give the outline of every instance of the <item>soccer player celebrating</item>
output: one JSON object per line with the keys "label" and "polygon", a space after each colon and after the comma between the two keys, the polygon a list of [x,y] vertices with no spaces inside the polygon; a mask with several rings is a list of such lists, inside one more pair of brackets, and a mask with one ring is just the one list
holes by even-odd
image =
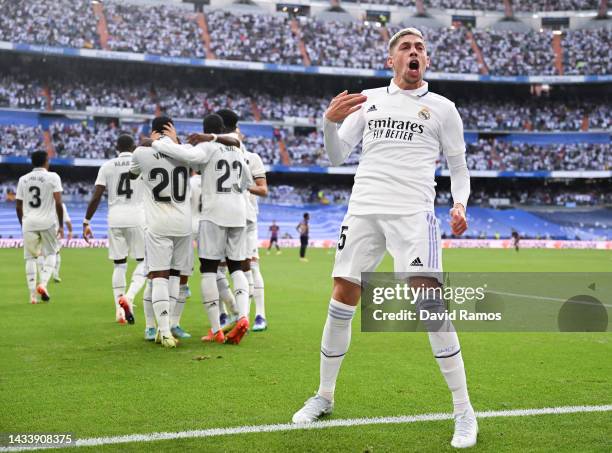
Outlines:
{"label": "soccer player celebrating", "polygon": [[257,218],[259,210],[257,197],[267,197],[268,191],[265,168],[260,156],[255,153],[248,151],[242,142],[242,138],[237,127],[239,116],[230,109],[223,109],[216,112],[223,119],[225,132],[232,134],[241,141],[241,147],[247,164],[255,183],[245,191],[247,214],[247,235],[246,240],[247,258],[243,269],[249,283],[249,295],[255,302],[256,314],[252,330],[255,332],[267,330],[267,323],[265,310],[264,287],[264,282],[259,265],[258,238]]}
{"label": "soccer player celebrating", "polygon": [[[334,285],[321,345],[320,382],[319,391],[292,417],[295,424],[312,422],[333,410],[335,384],[343,358],[348,350],[351,334],[351,322],[360,298],[361,272],[374,272],[387,250],[393,258],[395,271],[410,275],[410,285],[439,288],[441,275],[441,245],[439,225],[434,213],[436,163],[441,149],[449,164],[454,205],[450,212],[453,234],[462,235],[467,228],[465,209],[469,195],[469,176],[466,163],[462,121],[454,104],[445,98],[431,92],[423,78],[429,59],[422,34],[416,29],[407,27],[390,38],[387,65],[393,69],[394,76],[389,85],[357,94],[341,93],[331,101],[324,118],[324,134],[325,148],[333,165],[340,165],[359,141],[363,140],[363,151],[357,171],[347,213],[342,223],[333,272]],[[478,430],[476,418],[469,400],[463,361],[456,332],[451,327],[441,331],[428,327],[429,337],[434,355],[451,392],[454,405],[455,432],[450,445],[459,449],[476,444]],[[416,300],[417,306],[436,311],[445,309],[442,300]]]}
{"label": "soccer player celebrating", "polygon": [[[201,278],[201,290],[204,304],[212,328],[202,341],[223,343],[227,341],[238,345],[249,328],[248,313],[248,282],[241,268],[241,262],[246,258],[246,202],[243,191],[250,179],[250,173],[239,148],[240,142],[236,139],[228,136],[217,137],[217,133],[223,132],[223,120],[219,115],[211,114],[204,118],[203,124],[205,134],[200,134],[197,141],[190,139],[197,146],[179,145],[169,140],[158,140],[153,143],[153,148],[161,154],[190,166],[201,173],[202,208],[199,232],[199,250]],[[220,262],[225,256],[234,283],[235,294],[240,313],[240,317],[235,326],[228,334],[226,339],[219,323],[219,294],[217,286],[217,269]],[[163,131],[171,137],[176,135],[174,128],[170,123]],[[217,138],[230,146],[215,142]]]}
{"label": "soccer player celebrating", "polygon": [[[134,140],[130,135],[122,134],[117,139],[116,148],[119,153],[117,157],[106,162],[100,167],[95,184],[95,188],[83,221],[83,237],[88,242],[94,236],[90,224],[105,191],[108,195],[108,237],[109,257],[114,263],[112,278],[112,284],[116,313],[116,321],[121,324],[129,323],[134,325],[133,299],[145,283],[144,266],[144,227],[145,223],[141,180],[130,180],[129,171],[133,152],[135,148]],[[127,257],[135,258],[137,265],[132,275],[130,286],[126,292]],[[145,337],[154,336],[154,331],[145,332]]]}
{"label": "soccer player celebrating", "polygon": [[[55,268],[56,258],[59,249],[58,236],[63,239],[63,210],[61,196],[62,189],[61,180],[58,174],[48,171],[49,163],[47,152],[43,151],[35,151],[31,157],[33,170],[19,178],[16,197],[16,211],[18,219],[22,227],[26,275],[30,296],[30,302],[34,304],[38,302],[36,293],[40,295],[42,300],[46,302],[50,300],[47,284]],[[36,263],[37,257],[42,254],[44,258],[44,265],[40,275],[40,282],[37,287],[37,270]]]}

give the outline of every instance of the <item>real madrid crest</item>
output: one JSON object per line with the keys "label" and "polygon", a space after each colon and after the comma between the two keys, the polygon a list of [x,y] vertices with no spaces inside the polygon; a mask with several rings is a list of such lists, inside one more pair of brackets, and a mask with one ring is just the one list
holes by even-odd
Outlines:
{"label": "real madrid crest", "polygon": [[420,118],[424,120],[428,120],[431,118],[431,114],[427,108],[425,107],[423,107],[418,113],[419,118]]}

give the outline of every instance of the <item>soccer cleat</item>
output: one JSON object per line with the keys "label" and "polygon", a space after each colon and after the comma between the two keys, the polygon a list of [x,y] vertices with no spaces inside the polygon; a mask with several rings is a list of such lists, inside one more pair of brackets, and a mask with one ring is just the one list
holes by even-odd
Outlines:
{"label": "soccer cleat", "polygon": [[160,331],[161,330],[157,329],[155,337],[155,340],[154,340],[156,344],[160,344],[165,347],[170,348],[176,348],[178,344],[178,340],[171,335],[167,336],[163,336]]}
{"label": "soccer cleat", "polygon": [[171,332],[173,336],[182,339],[191,338],[191,335],[183,330],[180,326],[176,326],[171,328]]}
{"label": "soccer cleat", "polygon": [[133,324],[135,323],[135,319],[131,309],[130,304],[128,298],[124,295],[123,295],[119,298],[118,303],[123,310],[125,314],[125,318],[129,324]]}
{"label": "soccer cleat", "polygon": [[315,422],[321,417],[332,413],[335,402],[327,400],[327,399],[317,394],[315,396],[308,399],[302,408],[293,415],[292,422],[298,424]]}
{"label": "soccer cleat", "polygon": [[41,297],[42,301],[47,302],[51,301],[50,300],[50,296],[46,288],[41,284],[39,284],[36,289],[36,291]]}
{"label": "soccer cleat", "polygon": [[237,322],[234,328],[227,334],[226,339],[227,342],[233,344],[239,344],[244,336],[247,332],[249,328],[249,320],[245,317],[241,317]]}
{"label": "soccer cleat", "polygon": [[36,294],[31,294],[30,297],[30,303],[33,304],[38,304],[38,300],[37,299]]}
{"label": "soccer cleat", "polygon": [[179,340],[170,335],[171,336],[162,336],[161,339],[161,345],[166,348],[175,348],[178,346]]}
{"label": "soccer cleat", "polygon": [[62,279],[58,276],[54,276],[53,278],[54,282],[59,283],[61,283]]}
{"label": "soccer cleat", "polygon": [[125,318],[124,311],[121,307],[117,307],[116,310],[116,322],[117,322],[122,325],[127,324],[127,322]]}
{"label": "soccer cleat", "polygon": [[301,263],[302,262],[306,262],[305,263],[309,261],[307,258],[300,258]]}
{"label": "soccer cleat", "polygon": [[187,286],[186,291],[186,299],[187,299],[191,298],[192,294],[189,286]]}
{"label": "soccer cleat", "polygon": [[151,327],[145,329],[144,339],[147,341],[155,341],[156,337],[156,329],[155,327]]}
{"label": "soccer cleat", "polygon": [[254,332],[263,331],[267,329],[267,320],[260,315],[257,315],[255,318],[253,329],[252,329]]}
{"label": "soccer cleat", "polygon": [[225,329],[225,327],[229,324],[228,315],[225,313],[221,313],[219,319],[221,329]]}
{"label": "soccer cleat", "polygon": [[478,426],[476,417],[472,407],[470,407],[463,412],[454,416],[455,422],[455,431],[450,445],[455,448],[468,448],[474,446],[477,442]]}
{"label": "soccer cleat", "polygon": [[226,339],[222,329],[220,330],[215,333],[213,333],[212,329],[209,329],[208,335],[201,337],[201,341],[204,342],[214,342],[222,344],[225,343]]}
{"label": "soccer cleat", "polygon": [[276,252],[276,255],[281,255],[282,254],[282,250],[281,252],[280,250]]}

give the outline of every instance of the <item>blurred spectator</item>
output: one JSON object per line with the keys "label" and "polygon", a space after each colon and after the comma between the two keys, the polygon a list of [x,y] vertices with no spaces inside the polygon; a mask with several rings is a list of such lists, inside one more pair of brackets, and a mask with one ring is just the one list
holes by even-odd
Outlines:
{"label": "blurred spectator", "polygon": [[44,145],[43,136],[43,129],[39,126],[35,127],[16,125],[7,126],[0,126],[0,155],[25,156],[29,156],[32,152],[46,149]]}
{"label": "blurred spectator", "polygon": [[110,50],[153,54],[177,57],[205,58],[206,54],[202,41],[201,32],[196,22],[194,13],[186,9],[171,5],[136,5],[114,2],[105,2],[104,7],[109,35],[108,43]]}
{"label": "blurred spectator", "polygon": [[211,48],[217,58],[229,60],[261,61],[270,63],[303,65],[303,63],[296,40],[291,31],[290,20],[286,15],[260,14],[233,14],[227,11],[218,10],[207,12],[207,19],[209,27],[211,40]]}
{"label": "blurred spectator", "polygon": [[0,0],[0,41],[6,41],[78,48],[99,48],[99,39],[97,33],[97,22],[90,1],[86,0],[55,0],[51,2],[34,0]]}

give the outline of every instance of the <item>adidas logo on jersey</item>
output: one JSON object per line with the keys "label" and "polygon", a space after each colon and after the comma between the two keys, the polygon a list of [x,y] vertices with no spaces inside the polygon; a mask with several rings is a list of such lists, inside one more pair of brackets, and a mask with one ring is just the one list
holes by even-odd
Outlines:
{"label": "adidas logo on jersey", "polygon": [[168,311],[165,310],[161,312],[160,316],[168,316]]}
{"label": "adidas logo on jersey", "polygon": [[372,105],[372,107],[371,105],[367,111],[367,113],[375,111],[377,111],[377,109],[375,105]]}
{"label": "adidas logo on jersey", "polygon": [[420,266],[422,267],[423,265],[419,257],[418,257],[409,265],[412,266]]}

